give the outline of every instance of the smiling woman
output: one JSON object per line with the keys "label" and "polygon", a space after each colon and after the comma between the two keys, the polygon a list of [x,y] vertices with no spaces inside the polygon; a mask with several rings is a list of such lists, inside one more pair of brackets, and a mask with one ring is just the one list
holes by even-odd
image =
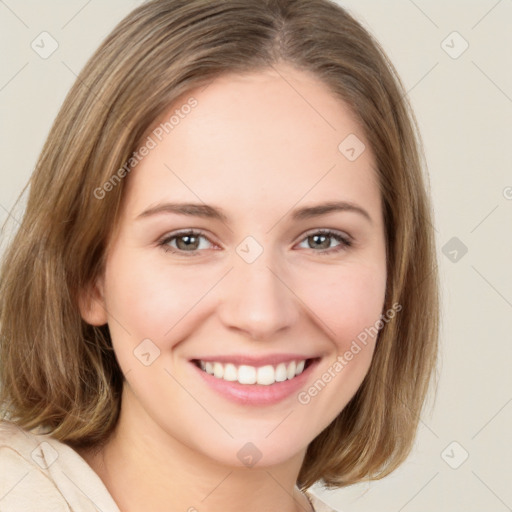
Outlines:
{"label": "smiling woman", "polygon": [[[438,309],[435,258],[430,209],[412,116],[393,68],[371,36],[339,6],[326,0],[153,0],[138,8],[117,26],[86,66],[63,105],[34,172],[25,217],[3,263],[0,286],[1,396],[4,420],[0,432],[2,510],[55,510],[55,503],[66,503],[71,510],[138,511],[331,510],[307,489],[317,481],[334,488],[390,474],[409,454],[436,359]],[[37,478],[15,483],[13,476],[36,466]]]}

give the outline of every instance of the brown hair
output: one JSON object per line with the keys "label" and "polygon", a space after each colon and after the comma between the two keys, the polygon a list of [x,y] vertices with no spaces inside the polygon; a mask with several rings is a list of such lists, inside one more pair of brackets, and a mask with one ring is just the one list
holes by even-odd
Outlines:
{"label": "brown hair", "polygon": [[381,329],[369,372],[355,395],[334,421],[310,443],[297,483],[303,490],[319,480],[329,487],[339,487],[367,479],[383,478],[403,462],[411,448],[437,356],[438,322],[438,283],[431,209],[422,169],[421,146],[413,115],[397,73],[373,37],[348,12],[329,0],[154,0],[142,5],[122,20],[84,67],[59,112],[30,181],[28,203],[20,228],[5,254],[0,276],[0,399],[5,417],[25,428],[43,427],[56,438],[73,446],[91,446],[107,439],[118,419],[123,378],[112,349],[108,326],[94,327],[83,322],[78,305],[79,291],[86,289],[103,271],[105,250],[116,221],[126,180],[121,180],[101,201],[94,193],[125,164],[152,123],[181,95],[226,73],[253,72],[283,61],[316,76],[355,112],[374,153],[382,197],[388,253],[385,310],[398,302],[403,309]]}

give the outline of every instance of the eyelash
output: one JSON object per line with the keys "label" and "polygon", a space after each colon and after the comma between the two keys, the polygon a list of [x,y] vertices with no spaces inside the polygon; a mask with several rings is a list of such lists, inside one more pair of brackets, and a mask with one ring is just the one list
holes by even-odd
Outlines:
{"label": "eyelash", "polygon": [[[312,251],[321,255],[328,255],[346,250],[352,246],[353,242],[349,237],[338,232],[326,229],[321,229],[307,233],[301,241],[302,242],[315,235],[319,235],[329,237],[334,239],[340,244],[332,248],[318,251],[311,249]],[[203,237],[212,243],[206,235],[202,231],[196,230],[187,230],[164,237],[158,244],[164,251],[187,256],[198,256],[202,250],[186,251],[173,248],[168,245],[171,241],[184,236]]]}

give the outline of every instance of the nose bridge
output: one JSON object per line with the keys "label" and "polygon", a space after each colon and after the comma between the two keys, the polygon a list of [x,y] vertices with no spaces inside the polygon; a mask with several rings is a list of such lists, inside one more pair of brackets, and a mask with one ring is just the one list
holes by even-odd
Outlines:
{"label": "nose bridge", "polygon": [[267,339],[275,333],[293,325],[298,319],[298,305],[293,294],[286,285],[286,277],[282,270],[283,266],[278,255],[269,250],[260,249],[259,254],[255,254],[256,247],[249,245],[249,249],[242,243],[237,249],[233,262],[234,267],[229,277],[229,284],[223,296],[222,303],[220,308],[222,321],[229,327],[241,330],[254,339]]}

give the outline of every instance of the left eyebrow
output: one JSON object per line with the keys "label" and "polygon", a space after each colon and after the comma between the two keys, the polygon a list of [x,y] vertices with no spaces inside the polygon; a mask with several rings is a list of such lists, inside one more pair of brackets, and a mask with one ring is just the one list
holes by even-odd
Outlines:
{"label": "left eyebrow", "polygon": [[336,201],[332,202],[328,202],[313,206],[301,208],[296,210],[292,213],[292,218],[295,220],[303,220],[339,211],[345,211],[358,213],[367,219],[372,224],[373,222],[371,217],[367,211],[361,207],[353,203],[345,201]]}

